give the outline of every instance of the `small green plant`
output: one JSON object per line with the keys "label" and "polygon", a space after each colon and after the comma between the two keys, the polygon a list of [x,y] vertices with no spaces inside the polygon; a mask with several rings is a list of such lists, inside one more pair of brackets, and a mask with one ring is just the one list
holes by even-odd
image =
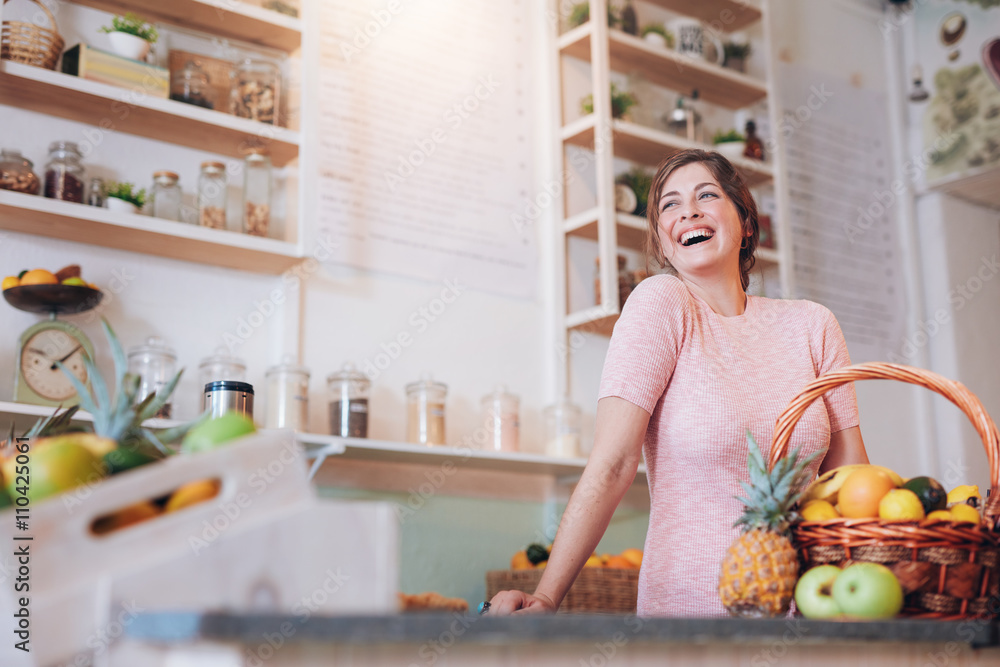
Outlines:
{"label": "small green plant", "polygon": [[134,35],[152,44],[156,42],[158,38],[158,32],[156,28],[142,19],[132,12],[128,12],[123,16],[113,16],[111,27],[104,26],[100,28],[100,32],[108,33],[115,32],[121,32]]}
{"label": "small green plant", "polygon": [[633,167],[627,172],[621,175],[616,179],[616,183],[625,185],[632,189],[636,196],[638,202],[634,215],[641,216],[645,216],[648,202],[648,197],[653,181],[653,174],[646,169],[639,167]]}
{"label": "small green plant", "polygon": [[144,206],[146,199],[146,194],[145,189],[140,189],[134,191],[135,186],[132,183],[111,181],[105,185],[105,193],[107,197],[114,197],[131,203],[140,209]]}
{"label": "small green plant", "polygon": [[[572,28],[585,24],[589,19],[589,2],[586,1],[574,4],[567,19],[568,26]],[[616,15],[614,7],[609,2],[608,7],[608,25],[615,28],[620,22],[620,18]]]}
{"label": "small green plant", "polygon": [[740,43],[728,41],[723,44],[724,55],[726,59],[746,59],[752,52],[751,44],[749,42],[745,43]]}
{"label": "small green plant", "polygon": [[745,137],[736,130],[734,129],[727,132],[719,130],[714,134],[712,143],[716,144],[736,142],[740,142],[745,141]]}
{"label": "small green plant", "polygon": [[[619,118],[624,116],[631,107],[638,104],[638,100],[630,93],[621,91],[617,89],[613,82],[610,87],[611,95],[612,118]],[[581,100],[581,109],[585,114],[589,114],[593,113],[593,96],[589,95]]]}
{"label": "small green plant", "polygon": [[649,34],[660,34],[664,39],[668,48],[674,48],[674,35],[661,24],[657,23],[652,23],[644,26],[640,32],[641,37],[645,38]]}

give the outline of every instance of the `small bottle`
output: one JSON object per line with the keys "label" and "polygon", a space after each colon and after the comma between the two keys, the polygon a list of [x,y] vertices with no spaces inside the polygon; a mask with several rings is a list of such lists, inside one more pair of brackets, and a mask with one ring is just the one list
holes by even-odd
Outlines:
{"label": "small bottle", "polygon": [[687,131],[686,135],[689,141],[701,143],[705,142],[702,117],[698,110],[698,106],[699,93],[698,89],[693,89],[690,99],[686,105],[687,119]]}
{"label": "small bottle", "polygon": [[91,179],[87,195],[87,204],[91,206],[100,207],[104,207],[105,201],[105,187],[104,182],[101,178],[95,177]]}
{"label": "small bottle", "polygon": [[745,126],[746,135],[745,142],[745,149],[743,155],[748,158],[763,161],[765,156],[763,143],[756,133],[756,123],[752,120],[747,120]]}
{"label": "small bottle", "polygon": [[332,435],[344,437],[366,438],[367,434],[370,381],[365,374],[355,370],[353,364],[345,364],[341,370],[328,376],[327,381],[329,393],[329,410]]}
{"label": "small bottle", "polygon": [[487,434],[485,449],[493,451],[517,452],[519,448],[519,398],[515,395],[508,393],[505,386],[500,385],[492,393],[482,397],[483,424]]}
{"label": "small bottle", "polygon": [[[212,356],[202,359],[199,365],[199,387],[204,387],[213,382],[229,380],[230,381],[245,381],[246,375],[246,363],[241,359],[227,355],[226,347],[218,347]],[[205,411],[205,393],[201,391],[200,400],[200,412]]]}
{"label": "small bottle", "polygon": [[225,166],[222,162],[209,161],[202,162],[198,190],[199,225],[217,229],[226,229],[226,221],[227,180]]}
{"label": "small bottle", "polygon": [[268,369],[266,373],[267,403],[264,428],[287,428],[299,431],[305,430],[308,423],[308,389],[310,373],[306,368],[294,364],[292,357],[285,357],[282,363]]}
{"label": "small bottle", "polygon": [[407,442],[425,445],[445,445],[445,402],[447,391],[447,385],[432,380],[430,373],[424,373],[419,381],[406,385],[407,403]]}
{"label": "small bottle", "polygon": [[152,216],[161,219],[179,221],[180,217],[182,198],[182,191],[179,185],[179,176],[175,172],[167,171],[158,171],[153,174],[154,183],[152,190]]}
{"label": "small bottle", "polygon": [[627,0],[625,7],[622,9],[621,18],[621,24],[623,32],[633,35],[639,35],[638,22],[636,12],[632,2],[632,0]]}
{"label": "small bottle", "polygon": [[554,457],[576,458],[581,456],[581,410],[578,406],[570,402],[568,398],[564,398],[561,402],[546,407],[543,411],[543,416],[545,439],[545,454]]}
{"label": "small bottle", "polygon": [[[171,381],[174,375],[177,357],[175,351],[167,346],[162,338],[155,336],[148,337],[145,344],[128,349],[128,372],[139,377],[139,385],[135,402],[139,403],[151,394],[158,393]],[[172,411],[172,405],[169,401],[153,416],[170,419]]]}
{"label": "small bottle", "polygon": [[243,219],[244,232],[253,236],[267,237],[270,219],[271,181],[271,161],[267,152],[261,148],[252,148],[246,154],[244,168]]}
{"label": "small bottle", "polygon": [[45,167],[45,186],[44,191],[45,197],[79,203],[84,202],[84,169],[81,163],[82,156],[75,142],[57,141],[50,144],[49,149],[49,160]]}

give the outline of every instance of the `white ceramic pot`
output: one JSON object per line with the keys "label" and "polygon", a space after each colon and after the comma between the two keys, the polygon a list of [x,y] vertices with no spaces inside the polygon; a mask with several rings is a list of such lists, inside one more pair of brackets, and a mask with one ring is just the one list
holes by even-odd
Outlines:
{"label": "white ceramic pot", "polygon": [[666,40],[663,35],[655,32],[651,32],[644,35],[643,39],[652,45],[656,46],[660,48],[666,48],[667,44]]}
{"label": "white ceramic pot", "polygon": [[735,159],[742,158],[746,146],[744,141],[734,142],[726,142],[714,145],[715,150],[731,160]]}
{"label": "white ceramic pot", "polygon": [[142,61],[148,55],[150,48],[150,42],[131,34],[117,31],[109,33],[109,39],[112,50],[117,54],[130,59]]}
{"label": "white ceramic pot", "polygon": [[106,200],[106,205],[109,210],[135,214],[140,210],[132,203],[116,197],[109,196]]}

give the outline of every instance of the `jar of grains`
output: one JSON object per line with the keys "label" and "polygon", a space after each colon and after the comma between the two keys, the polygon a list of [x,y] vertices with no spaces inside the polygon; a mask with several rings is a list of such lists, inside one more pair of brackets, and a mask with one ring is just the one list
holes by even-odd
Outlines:
{"label": "jar of grains", "polygon": [[271,197],[271,161],[266,150],[262,148],[251,148],[246,154],[244,168],[243,213],[243,225],[245,233],[256,236],[267,237],[270,219]]}
{"label": "jar of grains", "polygon": [[274,124],[278,105],[280,76],[278,68],[270,62],[246,59],[233,69],[231,76],[231,112],[236,116],[250,119],[264,123]]}
{"label": "jar of grains", "polygon": [[406,385],[407,405],[407,442],[425,445],[445,445],[445,400],[447,392],[447,385],[432,380],[430,374],[424,373],[419,381]]}
{"label": "jar of grains", "polygon": [[45,197],[78,203],[82,203],[84,199],[84,169],[81,163],[82,156],[75,142],[57,141],[49,145],[49,160],[45,168]]}
{"label": "jar of grains", "polygon": [[0,188],[30,194],[37,194],[40,184],[39,180],[33,170],[33,162],[23,157],[19,150],[3,149],[0,153]]}
{"label": "jar of grains", "polygon": [[227,180],[225,166],[222,162],[209,161],[202,162],[198,190],[199,225],[217,229],[226,229],[226,221]]}

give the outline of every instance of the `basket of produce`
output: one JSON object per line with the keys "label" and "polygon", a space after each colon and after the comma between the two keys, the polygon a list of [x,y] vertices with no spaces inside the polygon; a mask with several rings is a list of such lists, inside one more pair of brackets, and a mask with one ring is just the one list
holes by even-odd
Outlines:
{"label": "basket of produce", "polygon": [[991,493],[984,503],[975,486],[961,485],[948,493],[932,478],[919,476],[906,481],[888,469],[872,465],[843,466],[822,475],[801,495],[799,508],[804,520],[793,527],[792,537],[804,569],[827,564],[840,567],[860,563],[878,563],[888,568],[897,578],[904,594],[903,616],[946,619],[996,617],[1000,607],[1000,532],[1000,496],[997,489],[1000,482],[1000,433],[978,398],[960,383],[922,369],[887,363],[868,363],[849,366],[826,374],[807,385],[778,418],[767,464],[771,470],[785,454],[793,429],[810,404],[829,390],[856,380],[882,379],[903,381],[933,390],[955,403],[973,423],[984,445],[989,463]]}
{"label": "basket of produce", "polygon": [[[49,28],[23,21],[3,21],[2,26],[2,36],[0,36],[0,58],[26,64],[54,70],[63,49],[64,41],[58,32],[54,16],[48,8],[37,0],[31,0],[41,9],[52,28]],[[8,0],[3,0],[6,5]]]}
{"label": "basket of produce", "polygon": [[[638,549],[627,549],[618,555],[593,555],[582,570],[559,607],[558,613],[596,613],[619,614],[635,613],[636,609],[639,569],[642,558],[642,551]],[[516,590],[533,594],[541,578],[549,553],[545,546],[534,544],[515,554],[511,561],[511,569],[489,571],[486,575],[486,598],[490,599],[502,590]]]}

